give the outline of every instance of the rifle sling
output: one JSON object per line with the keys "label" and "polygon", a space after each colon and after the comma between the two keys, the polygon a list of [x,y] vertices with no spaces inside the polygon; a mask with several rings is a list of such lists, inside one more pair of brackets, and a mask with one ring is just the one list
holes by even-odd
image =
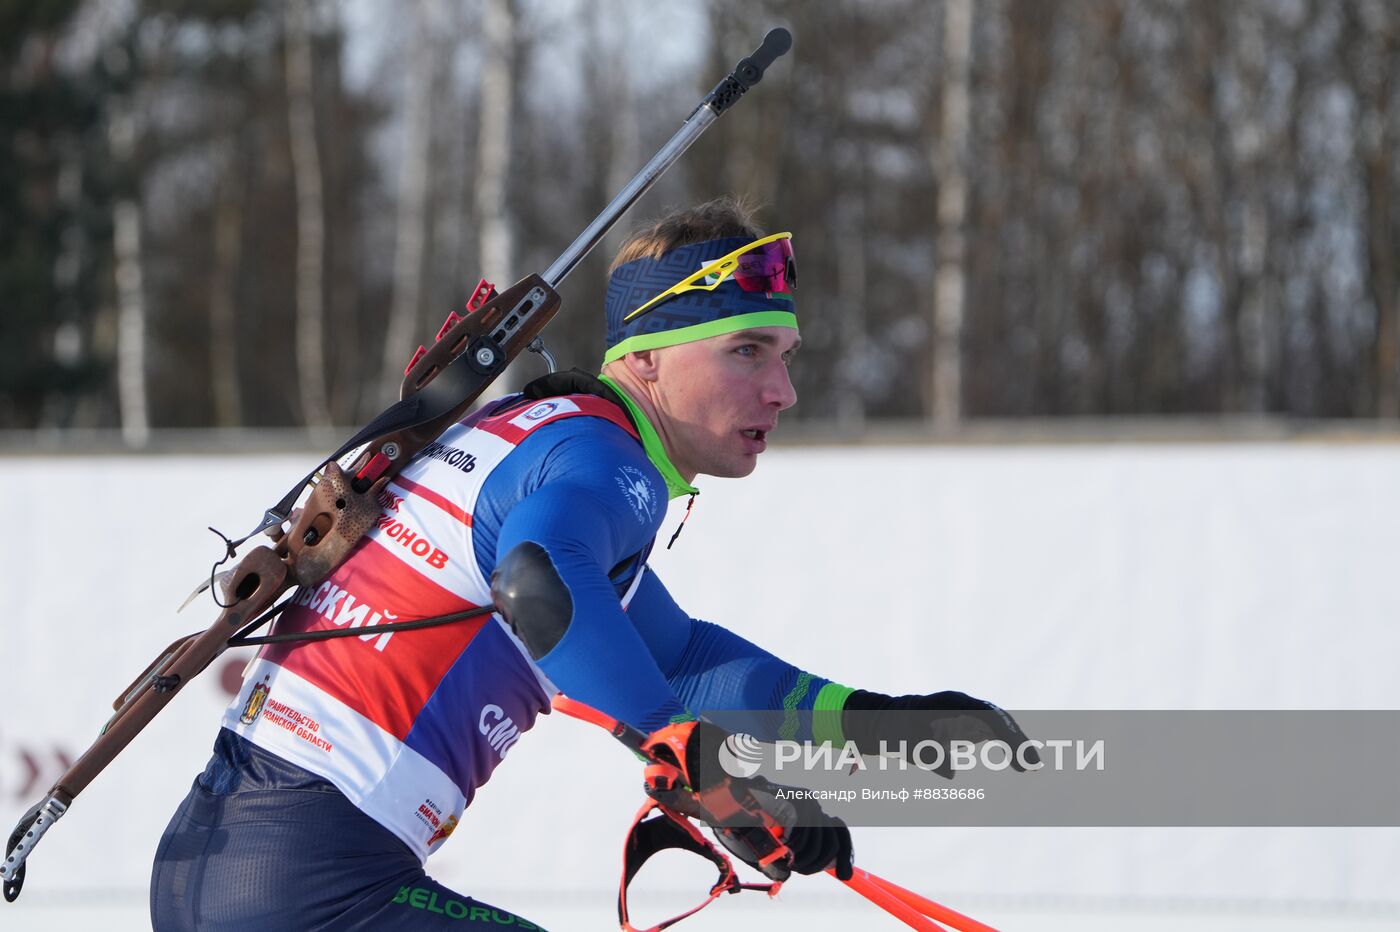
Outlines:
{"label": "rifle sling", "polygon": [[455,414],[465,399],[474,399],[486,383],[494,379],[496,373],[483,375],[472,366],[466,353],[456,358],[418,391],[388,407],[316,466],[265,513],[263,521],[244,537],[230,544],[231,551],[267,528],[279,525],[286,520],[302,491],[325,466],[357,448],[387,435],[411,430]]}
{"label": "rifle sling", "polygon": [[[387,623],[350,628],[336,629],[257,636],[248,636],[241,633],[228,640],[228,647],[236,647],[281,643],[320,641],[353,636],[363,636],[384,632],[405,631],[429,628],[487,615],[495,611],[494,604],[443,615],[409,621]],[[281,609],[288,603],[284,602],[270,611],[244,631],[260,626],[264,620]]]}

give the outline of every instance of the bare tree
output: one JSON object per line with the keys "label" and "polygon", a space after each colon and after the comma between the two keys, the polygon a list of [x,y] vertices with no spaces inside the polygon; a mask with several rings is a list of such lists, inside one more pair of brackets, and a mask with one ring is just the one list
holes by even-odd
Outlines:
{"label": "bare tree", "polygon": [[[355,43],[335,19],[339,0],[256,0],[231,4],[80,4],[89,50],[21,13],[1,17],[0,47],[24,52],[0,83],[18,102],[22,133],[0,134],[0,227],[19,244],[0,360],[0,423],[122,425],[134,443],[155,424],[313,424],[378,410],[427,322],[423,308],[456,304],[480,273],[500,283],[545,259],[631,174],[670,121],[754,39],[754,21],[785,21],[796,34],[795,50],[664,179],[636,215],[726,192],[758,200],[764,222],[795,230],[802,255],[803,364],[794,368],[803,419],[835,418],[844,429],[897,416],[948,425],[984,416],[1269,412],[1338,417],[1400,414],[1400,14],[1383,0],[1218,3],[1211,0],[980,0],[799,3],[792,0],[709,0],[702,8],[624,0],[593,5],[421,0],[373,13],[370,29],[403,18],[411,52],[394,54],[372,80],[338,62]],[[549,341],[564,360],[597,359],[598,316],[575,312],[552,324]],[[699,61],[644,62],[635,54],[656,28],[693,31]],[[550,82],[577,68],[577,86],[557,95],[525,93],[535,41],[548,46]],[[566,302],[595,306],[607,246],[566,285]],[[374,127],[389,117],[407,140],[389,163],[373,152]],[[295,319],[296,337],[251,354],[252,337]],[[286,392],[276,375],[296,369],[300,391]],[[125,71],[104,65],[107,50],[131,58]],[[441,94],[452,61],[471,65]],[[497,384],[508,386],[539,365],[532,361]]]}
{"label": "bare tree", "polygon": [[[635,35],[634,31],[611,29],[603,18],[584,8],[579,13],[584,19],[589,48],[597,51],[587,56],[583,65],[586,83],[600,101],[606,101],[606,112],[613,118],[602,122],[599,143],[605,154],[606,166],[602,196],[610,197],[628,182],[643,162],[637,100],[629,67],[631,60],[626,46],[627,40]],[[620,224],[608,232],[599,250],[607,257],[615,254],[626,234],[626,225]],[[622,22],[629,23],[642,14],[634,2],[620,9]]]}
{"label": "bare tree", "polygon": [[[238,371],[236,292],[241,255],[244,215],[243,208],[244,188],[242,159],[235,157],[225,171],[214,208],[214,238],[213,265],[211,269],[209,310],[210,380],[215,426],[233,427],[243,424],[243,413]],[[241,148],[235,141],[230,148],[236,154]]]}
{"label": "bare tree", "polygon": [[466,291],[477,281],[475,231],[471,216],[471,182],[475,174],[474,160],[476,91],[475,86],[476,67],[463,69],[465,81],[458,79],[455,60],[478,54],[475,41],[477,18],[473,9],[450,5],[448,21],[443,30],[445,54],[441,54],[441,83],[435,79],[435,94],[440,94],[435,104],[440,111],[462,115],[434,140],[430,186],[435,193],[428,263],[428,289],[424,302],[438,314],[460,305]]}
{"label": "bare tree", "polygon": [[842,389],[835,397],[835,418],[842,431],[858,434],[866,425],[868,410],[863,383],[869,377],[865,370],[869,363],[868,303],[870,294],[867,257],[870,240],[868,224],[869,203],[868,146],[857,142],[855,160],[859,182],[843,193],[836,207],[841,229],[848,234],[850,243],[836,269],[837,299],[844,310],[837,319],[839,340],[846,349],[836,368]]}
{"label": "bare tree", "polygon": [[[482,28],[484,59],[480,87],[476,182],[474,190],[481,274],[495,282],[514,276],[515,224],[508,201],[508,186],[516,92],[516,54],[519,42],[516,0],[486,0]],[[498,382],[491,394],[508,392],[518,388],[520,364],[516,362]]]}
{"label": "bare tree", "polygon": [[1397,78],[1397,61],[1400,57],[1400,16],[1392,6],[1383,3],[1353,4],[1347,6],[1350,47],[1356,60],[1354,82],[1360,108],[1360,136],[1357,145],[1366,209],[1361,225],[1366,237],[1366,265],[1369,296],[1376,316],[1373,359],[1375,370],[1374,414],[1385,419],[1400,416],[1400,272],[1400,199],[1397,195],[1396,153],[1400,138],[1396,124],[1400,117],[1400,82]]}
{"label": "bare tree", "polygon": [[[131,447],[143,447],[149,442],[150,422],[149,401],[146,388],[147,310],[145,298],[141,227],[142,219],[139,191],[127,190],[116,199],[113,206],[113,234],[114,266],[118,311],[116,367],[121,429],[124,444]],[[113,160],[131,177],[138,133],[132,100],[128,94],[114,103],[109,132]]]}
{"label": "bare tree", "polygon": [[418,0],[414,9],[414,42],[404,94],[405,143],[400,165],[394,261],[394,290],[381,370],[380,403],[385,403],[397,397],[405,364],[414,345],[424,291],[429,179],[433,146],[432,112],[435,100],[435,86],[440,87],[442,44],[439,37],[445,22],[442,0]]}
{"label": "bare tree", "polygon": [[1267,64],[1263,19],[1257,8],[1206,3],[1194,20],[1203,42],[1195,58],[1182,62],[1183,79],[1198,75],[1197,104],[1208,116],[1211,161],[1196,174],[1204,220],[1214,243],[1216,275],[1220,282],[1223,307],[1221,318],[1222,368],[1221,408],[1228,411],[1263,412],[1267,405],[1267,383],[1271,354],[1271,336],[1277,324],[1266,308],[1266,280],[1269,219],[1259,180],[1267,141],[1260,103]]}
{"label": "bare tree", "polygon": [[286,7],[285,65],[290,147],[296,190],[297,232],[296,297],[296,352],[298,384],[304,424],[314,429],[331,426],[325,377],[325,314],[323,290],[324,262],[324,213],[320,151],[316,136],[314,97],[314,62],[309,21],[312,0],[291,0]]}
{"label": "bare tree", "polygon": [[512,273],[514,245],[513,223],[507,206],[508,178],[514,112],[514,55],[517,25],[514,0],[487,0],[483,23],[483,35],[485,55],[480,92],[480,114],[478,140],[478,168],[475,190],[476,213],[480,231],[480,266],[487,275],[507,276]]}
{"label": "bare tree", "polygon": [[961,378],[961,346],[966,285],[964,226],[967,212],[968,184],[966,162],[969,133],[969,79],[972,44],[972,0],[947,0],[944,6],[944,71],[941,130],[935,143],[934,168],[938,180],[937,233],[937,268],[934,295],[933,355],[931,413],[933,421],[941,426],[956,426],[962,415]]}

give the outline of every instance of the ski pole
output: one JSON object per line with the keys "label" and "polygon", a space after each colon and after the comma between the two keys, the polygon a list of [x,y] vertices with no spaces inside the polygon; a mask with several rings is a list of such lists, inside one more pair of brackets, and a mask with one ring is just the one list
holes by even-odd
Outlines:
{"label": "ski pole", "polygon": [[[853,869],[853,878],[843,883],[919,932],[947,932],[944,926],[936,924],[935,919],[961,932],[999,932],[996,929],[857,867]],[[598,726],[608,731],[635,753],[641,747],[644,737],[638,730],[590,706],[557,693],[552,700],[552,708],[575,718]],[[828,869],[827,873],[834,877],[834,869]]]}
{"label": "ski pole", "polygon": [[[854,877],[846,884],[905,921],[914,928],[939,930],[942,926],[917,924],[916,919],[926,923],[937,920],[960,932],[999,932],[995,928],[917,894],[879,876],[859,868],[854,868]],[[898,905],[898,909],[891,907],[891,902]]]}
{"label": "ski pole", "polygon": [[[869,873],[859,868],[854,868],[853,878],[842,883],[918,932],[947,932],[946,928],[936,923],[924,913],[901,899],[875,882]],[[834,870],[828,869],[827,873],[835,878]]]}
{"label": "ski pole", "polygon": [[646,738],[641,732],[625,723],[612,718],[599,710],[566,696],[558,692],[552,699],[552,708],[569,716],[598,726],[609,732],[634,753],[640,753]]}

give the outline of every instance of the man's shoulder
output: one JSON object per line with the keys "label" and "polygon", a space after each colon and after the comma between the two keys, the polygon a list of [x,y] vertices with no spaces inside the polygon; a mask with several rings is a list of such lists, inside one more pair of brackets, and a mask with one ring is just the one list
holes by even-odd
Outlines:
{"label": "man's shoulder", "polygon": [[529,436],[555,424],[566,421],[600,421],[612,424],[624,432],[635,437],[636,432],[623,408],[603,398],[591,395],[575,394],[538,399],[532,399],[516,396],[506,399],[502,406],[479,413],[462,423],[500,438],[511,444],[519,444]]}
{"label": "man's shoulder", "polygon": [[566,396],[534,402],[527,402],[504,412],[484,427],[493,432],[508,434],[508,438],[522,446],[538,438],[546,438],[552,444],[579,446],[615,447],[619,452],[641,451],[640,441],[623,413],[612,404],[602,399],[586,396]]}
{"label": "man's shoulder", "polygon": [[658,524],[664,517],[667,502],[664,481],[637,439],[619,426],[609,421],[590,417],[575,417],[561,420],[541,428],[519,445],[518,452],[535,463],[538,469],[537,480],[541,485],[562,484],[591,493],[605,502],[624,503],[638,521],[646,525]]}
{"label": "man's shoulder", "polygon": [[575,417],[557,421],[543,426],[520,444],[522,450],[528,446],[546,454],[555,472],[562,471],[566,473],[575,470],[591,473],[601,468],[636,467],[654,475],[660,482],[660,476],[648,458],[639,440],[625,429],[614,422],[592,417]]}
{"label": "man's shoulder", "polygon": [[510,448],[503,464],[512,472],[530,472],[539,480],[587,482],[599,474],[620,467],[630,467],[659,475],[648,458],[629,421],[610,402],[594,397],[565,396],[542,401],[517,404],[472,426],[507,442]]}

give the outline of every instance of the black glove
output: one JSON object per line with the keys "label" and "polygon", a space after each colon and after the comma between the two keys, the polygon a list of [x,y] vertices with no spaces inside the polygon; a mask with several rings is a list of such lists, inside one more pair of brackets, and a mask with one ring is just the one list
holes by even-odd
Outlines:
{"label": "black glove", "polygon": [[826,815],[816,802],[807,801],[813,812],[805,816],[800,814],[798,824],[785,831],[783,841],[793,853],[791,871],[808,876],[833,867],[838,880],[850,880],[853,875],[853,843],[849,829],[841,819]]}
{"label": "black glove", "polygon": [[[853,872],[853,846],[849,829],[841,819],[827,815],[816,801],[802,796],[802,790],[777,785],[759,777],[743,779],[731,778],[732,785],[747,793],[782,827],[781,840],[793,854],[788,867],[791,872],[808,875],[834,868],[838,879],[849,880]],[[735,855],[760,872],[768,873],[760,862],[761,846],[755,847],[755,832],[768,833],[768,828],[746,827],[733,831],[715,830],[716,838]]]}
{"label": "black glove", "polygon": [[[651,797],[671,809],[709,824],[725,848],[773,880],[786,880],[790,873],[812,874],[834,866],[839,879],[851,878],[853,849],[849,830],[841,820],[827,815],[815,800],[804,797],[802,790],[778,786],[761,777],[731,777],[719,764],[718,752],[728,733],[707,722],[687,722],[666,726],[648,737],[641,751],[655,763],[648,768],[646,790]],[[791,858],[777,857],[779,841],[788,848]]]}
{"label": "black glove", "polygon": [[878,755],[882,749],[894,749],[902,742],[910,753],[919,742],[932,740],[944,750],[940,765],[932,770],[950,780],[954,774],[948,746],[950,741],[961,740],[976,743],[992,739],[1004,741],[1012,751],[1010,762],[1013,768],[1023,772],[1040,764],[1038,751],[1011,716],[994,704],[953,690],[926,695],[909,695],[894,697],[858,689],[846,699],[842,714],[842,730],[862,754]]}

